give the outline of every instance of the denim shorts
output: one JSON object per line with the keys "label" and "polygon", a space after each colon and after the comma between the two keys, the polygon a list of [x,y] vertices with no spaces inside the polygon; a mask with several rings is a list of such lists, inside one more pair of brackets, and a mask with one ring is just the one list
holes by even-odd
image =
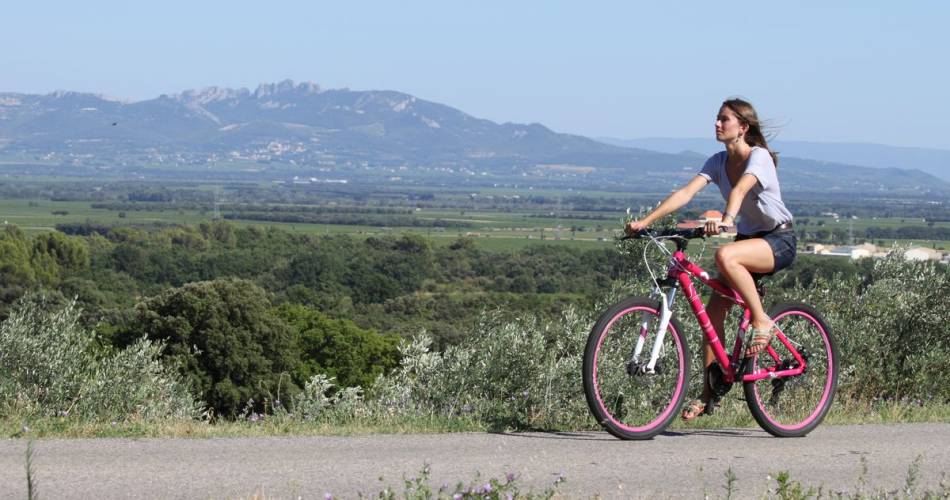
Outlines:
{"label": "denim shorts", "polygon": [[797,238],[793,229],[788,228],[746,235],[741,234],[737,235],[734,241],[739,241],[754,238],[761,238],[766,240],[772,250],[774,258],[774,268],[771,272],[765,273],[753,273],[753,277],[757,279],[766,276],[770,276],[777,272],[790,266],[793,262],[797,254]]}

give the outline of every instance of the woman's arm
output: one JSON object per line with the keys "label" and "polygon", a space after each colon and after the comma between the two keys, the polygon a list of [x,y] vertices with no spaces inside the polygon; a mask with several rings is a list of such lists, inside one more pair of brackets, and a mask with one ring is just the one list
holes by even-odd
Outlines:
{"label": "woman's arm", "polygon": [[[755,185],[758,181],[757,177],[752,174],[743,174],[738,183],[734,186],[729,195],[722,220],[722,225],[727,226],[732,226],[740,208],[743,200],[748,193]],[[718,226],[715,232],[714,234],[718,233]]]}
{"label": "woman's arm", "polygon": [[700,191],[707,185],[708,181],[705,177],[698,175],[687,184],[667,197],[659,206],[642,219],[628,223],[625,228],[626,233],[632,234],[644,229],[657,220],[675,211],[684,206]]}

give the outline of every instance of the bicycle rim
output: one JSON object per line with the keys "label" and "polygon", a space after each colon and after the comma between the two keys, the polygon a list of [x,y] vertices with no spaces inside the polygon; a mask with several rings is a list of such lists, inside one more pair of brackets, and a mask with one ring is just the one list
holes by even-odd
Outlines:
{"label": "bicycle rim", "polygon": [[806,368],[803,374],[772,379],[768,377],[745,384],[746,398],[754,417],[763,428],[774,435],[784,437],[804,436],[819,424],[832,404],[837,378],[837,362],[835,348],[830,331],[826,324],[814,310],[801,304],[783,304],[774,308],[772,317],[778,329],[777,337],[771,343],[771,352],[763,351],[755,356],[745,373],[754,373],[773,368],[778,370],[798,368],[800,364],[782,340],[787,341],[804,359]]}
{"label": "bicycle rim", "polygon": [[661,346],[660,354],[654,373],[638,373],[630,368],[631,356],[638,337],[644,335],[644,344],[638,360],[644,364],[649,361],[659,323],[659,317],[656,303],[645,299],[634,299],[617,304],[601,317],[591,333],[585,354],[585,390],[591,411],[604,428],[616,436],[626,439],[648,439],[665,429],[677,414],[686,390],[688,353],[677,321],[671,320]]}

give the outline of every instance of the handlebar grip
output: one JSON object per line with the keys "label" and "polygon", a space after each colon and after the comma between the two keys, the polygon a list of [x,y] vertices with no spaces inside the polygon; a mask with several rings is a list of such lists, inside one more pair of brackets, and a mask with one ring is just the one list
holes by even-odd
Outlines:
{"label": "handlebar grip", "polygon": [[633,239],[639,239],[652,233],[649,229],[644,229],[632,234],[627,234],[621,238],[621,241]]}

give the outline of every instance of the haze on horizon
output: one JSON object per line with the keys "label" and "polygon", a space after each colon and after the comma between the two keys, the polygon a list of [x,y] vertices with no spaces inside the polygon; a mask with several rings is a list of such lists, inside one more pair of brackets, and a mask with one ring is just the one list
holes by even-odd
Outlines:
{"label": "haze on horizon", "polygon": [[751,99],[765,119],[778,126],[779,139],[830,142],[859,142],[950,149],[946,120],[950,113],[950,70],[944,62],[950,39],[946,25],[950,4],[930,0],[907,7],[882,1],[808,2],[804,7],[745,2],[679,4],[678,9],[614,2],[584,5],[561,2],[489,2],[458,4],[425,0],[406,4],[364,1],[327,4],[279,1],[265,5],[243,1],[187,3],[177,0],[146,6],[109,0],[76,4],[64,2],[15,3],[5,7],[5,27],[0,33],[0,92],[47,93],[58,89],[91,92],[134,101],[210,86],[255,88],[259,83],[290,79],[315,82],[325,88],[378,89],[401,91],[498,122],[541,123],[557,131],[596,137],[710,137],[718,103],[735,94]]}

